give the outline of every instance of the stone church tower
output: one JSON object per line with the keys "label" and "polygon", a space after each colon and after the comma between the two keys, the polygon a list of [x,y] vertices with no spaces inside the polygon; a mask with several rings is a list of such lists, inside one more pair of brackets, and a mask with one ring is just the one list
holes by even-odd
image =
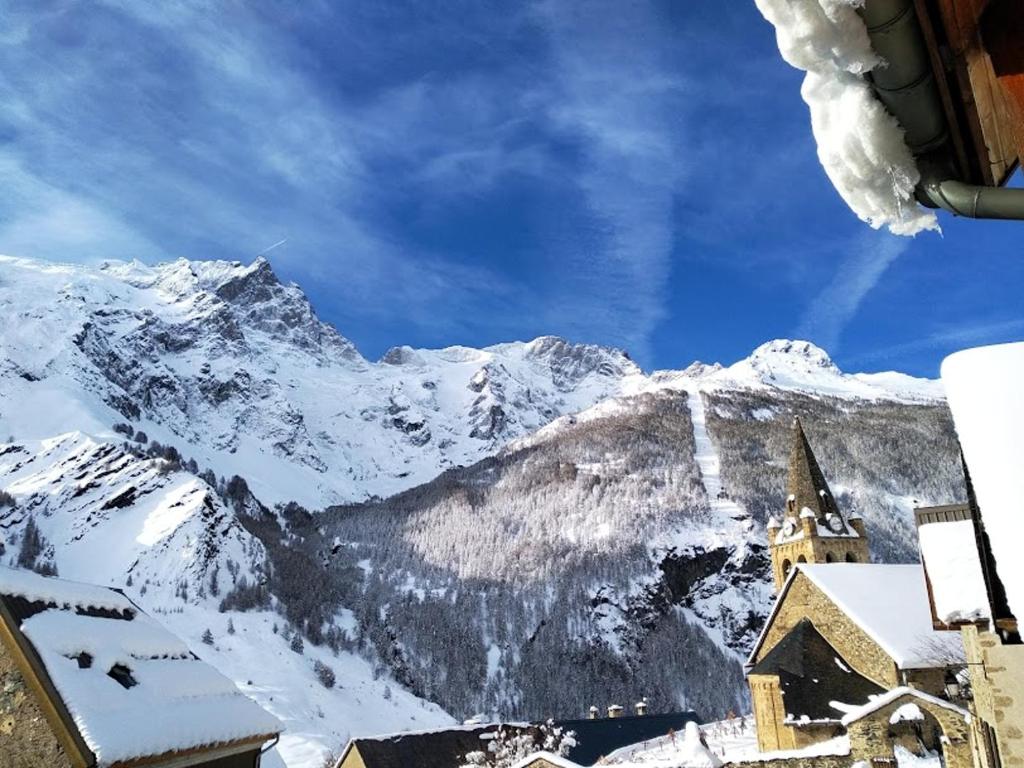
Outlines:
{"label": "stone church tower", "polygon": [[781,588],[795,563],[869,562],[868,539],[862,519],[856,515],[844,518],[837,505],[809,444],[799,419],[795,417],[792,429],[792,445],[788,467],[787,499],[781,520],[773,516],[768,521],[769,546],[776,592]]}

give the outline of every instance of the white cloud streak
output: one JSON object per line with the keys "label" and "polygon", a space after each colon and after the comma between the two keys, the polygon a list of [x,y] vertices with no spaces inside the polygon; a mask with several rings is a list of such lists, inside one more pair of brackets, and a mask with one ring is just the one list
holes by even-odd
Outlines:
{"label": "white cloud streak", "polygon": [[839,350],[843,331],[856,315],[864,299],[874,288],[890,266],[908,247],[907,241],[883,234],[865,233],[859,239],[826,286],[812,298],[805,310],[796,331],[796,337],[813,340],[832,354]]}

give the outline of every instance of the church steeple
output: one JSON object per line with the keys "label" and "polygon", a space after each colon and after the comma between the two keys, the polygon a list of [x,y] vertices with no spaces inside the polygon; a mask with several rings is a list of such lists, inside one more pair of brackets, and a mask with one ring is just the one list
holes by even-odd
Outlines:
{"label": "church steeple", "polygon": [[769,544],[776,590],[780,589],[793,566],[798,563],[869,562],[867,533],[859,516],[843,517],[814,454],[799,418],[795,418],[792,427],[792,441],[788,467],[787,495],[781,521],[772,516],[768,523]]}
{"label": "church steeple", "polygon": [[788,466],[786,516],[796,517],[808,510],[812,512],[819,525],[826,524],[830,515],[837,515],[842,519],[827,482],[820,468],[808,441],[799,418],[795,416],[792,427],[792,444]]}

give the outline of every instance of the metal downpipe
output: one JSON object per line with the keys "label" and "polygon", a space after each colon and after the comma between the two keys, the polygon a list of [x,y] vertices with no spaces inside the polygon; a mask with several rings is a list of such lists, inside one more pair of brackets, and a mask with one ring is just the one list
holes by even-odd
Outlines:
{"label": "metal downpipe", "polygon": [[951,170],[948,128],[928,49],[921,30],[913,0],[866,0],[858,12],[863,20],[874,50],[888,65],[875,68],[867,77],[878,98],[904,129],[906,142],[921,167],[921,180],[916,190],[919,201],[928,207],[941,208],[955,215],[973,218],[1024,220],[1024,190],[1011,188],[974,185],[959,181]]}
{"label": "metal downpipe", "polygon": [[973,185],[950,179],[944,180],[933,177],[921,180],[918,191],[918,196],[922,203],[930,207],[939,207],[956,215],[971,218],[1005,220],[1024,220],[1024,189]]}

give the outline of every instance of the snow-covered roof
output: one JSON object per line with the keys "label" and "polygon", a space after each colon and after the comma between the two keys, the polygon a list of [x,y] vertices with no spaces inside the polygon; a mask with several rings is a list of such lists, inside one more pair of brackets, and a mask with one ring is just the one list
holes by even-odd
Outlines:
{"label": "snow-covered roof", "polygon": [[948,666],[950,659],[964,657],[959,632],[937,632],[933,627],[923,568],[919,565],[833,563],[798,566],[830,599],[891,656],[898,666],[904,669]]}
{"label": "snow-covered roof", "polygon": [[886,652],[901,669],[943,667],[963,658],[963,648],[959,633],[934,631],[923,569],[919,564],[903,565],[848,563],[797,564],[791,572],[780,593],[749,659],[753,663],[790,587],[799,574],[805,575],[841,610]]}
{"label": "snow-covered roof", "polygon": [[582,768],[579,764],[558,755],[545,751],[541,751],[530,755],[513,764],[510,768],[527,768],[533,765],[537,760],[542,760],[558,768]]}
{"label": "snow-covered roof", "polygon": [[895,688],[875,697],[865,705],[849,710],[842,719],[842,724],[846,726],[896,701],[905,696],[911,696],[918,699],[954,712],[969,721],[970,715],[968,711],[946,700],[936,697],[914,688],[904,686]]}
{"label": "snow-covered roof", "polygon": [[62,608],[75,609],[96,609],[114,611],[127,611],[133,614],[138,611],[137,607],[124,595],[112,589],[83,583],[60,579],[45,578],[31,571],[0,567],[0,594],[21,597],[31,602],[38,601],[53,603]]}
{"label": "snow-covered roof", "polygon": [[968,520],[923,523],[918,529],[921,554],[926,570],[936,617],[946,624],[974,621],[990,618],[990,607],[974,531],[974,521]]}
{"label": "snow-covered roof", "polygon": [[819,161],[838,192],[858,217],[876,229],[886,225],[893,234],[912,235],[927,229],[938,229],[936,217],[916,203],[913,192],[920,177],[914,158],[904,139],[904,132],[898,122],[877,99],[863,75],[886,64],[873,49],[863,21],[856,12],[858,3],[829,0],[754,0],[762,15],[776,28],[778,47],[786,63],[807,72],[800,93],[810,109],[812,129],[818,148]]}
{"label": "snow-covered roof", "polygon": [[1016,617],[1024,616],[1024,559],[1019,554],[1017,545],[1024,515],[1024,474],[1021,470],[1021,441],[1024,434],[1024,398],[1021,394],[1024,381],[1024,341],[961,351],[946,358],[942,365],[942,375],[955,425],[996,564],[996,569],[1006,591],[1008,606]]}
{"label": "snow-covered roof", "polygon": [[44,577],[0,567],[0,595],[47,603],[50,607],[21,611],[20,631],[33,647],[76,728],[99,766],[167,753],[269,738],[281,731],[280,722],[239,691],[231,681],[191,653],[186,644],[114,590]]}

